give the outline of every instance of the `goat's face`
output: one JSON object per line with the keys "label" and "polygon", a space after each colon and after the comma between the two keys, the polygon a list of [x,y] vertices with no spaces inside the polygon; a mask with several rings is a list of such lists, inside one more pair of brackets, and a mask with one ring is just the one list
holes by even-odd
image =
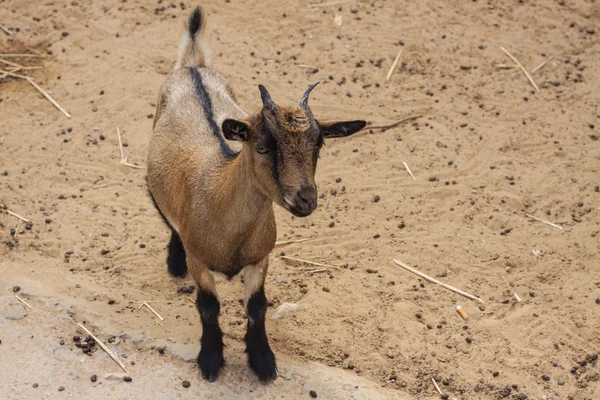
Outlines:
{"label": "goat's face", "polygon": [[228,140],[239,140],[245,143],[244,149],[250,157],[253,177],[261,191],[275,202],[296,216],[303,217],[310,215],[317,206],[317,190],[314,180],[319,151],[323,145],[324,138],[349,136],[365,127],[366,121],[322,122],[315,120],[307,103],[309,93],[316,84],[308,89],[297,108],[289,108],[275,105],[265,87],[260,86],[263,103],[262,111],[247,121],[226,120],[223,124],[223,133]]}

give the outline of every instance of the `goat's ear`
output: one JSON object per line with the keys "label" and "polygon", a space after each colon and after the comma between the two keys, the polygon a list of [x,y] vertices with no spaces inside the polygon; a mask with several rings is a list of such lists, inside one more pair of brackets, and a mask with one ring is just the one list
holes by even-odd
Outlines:
{"label": "goat's ear", "polygon": [[329,138],[344,137],[349,136],[363,129],[366,125],[366,121],[360,120],[356,120],[352,121],[318,121],[319,126],[322,134],[325,138]]}
{"label": "goat's ear", "polygon": [[227,140],[242,141],[247,141],[249,134],[250,126],[247,122],[230,119],[226,119],[222,125],[223,134]]}

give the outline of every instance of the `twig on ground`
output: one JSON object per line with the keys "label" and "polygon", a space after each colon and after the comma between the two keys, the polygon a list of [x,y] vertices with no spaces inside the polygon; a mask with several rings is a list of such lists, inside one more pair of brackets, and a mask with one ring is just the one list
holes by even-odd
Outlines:
{"label": "twig on ground", "polygon": [[561,226],[548,221],[534,216],[526,213],[525,215],[528,217],[538,221],[549,225],[559,229],[562,230],[564,230],[565,229]]}
{"label": "twig on ground", "polygon": [[127,373],[129,374],[125,366],[113,352],[102,342],[95,336],[86,328],[82,325],[82,324],[78,323],[76,324],[83,329],[87,334],[91,336],[110,357]]}
{"label": "twig on ground", "polygon": [[6,28],[2,25],[0,23],[0,29],[4,31],[7,35],[12,36],[12,33]]}
{"label": "twig on ground", "polygon": [[434,385],[436,389],[440,395],[441,397],[443,394],[443,392],[442,392],[434,378],[433,377],[431,378]]}
{"label": "twig on ground", "polygon": [[128,158],[124,156],[123,148],[122,143],[120,129],[117,127],[116,129],[118,134],[119,146],[121,157],[120,163],[126,166],[139,169],[145,169],[145,167],[133,164],[128,162]]}
{"label": "twig on ground", "polygon": [[[28,80],[29,78],[29,77],[22,75],[16,74],[13,72],[2,70],[0,68],[0,73],[4,74],[5,75],[11,76],[22,79]],[[20,67],[19,69],[21,69]]]}
{"label": "twig on ground", "polygon": [[[25,222],[30,222],[29,220],[9,210],[3,210],[7,213]],[[5,206],[2,204],[0,204],[0,206]]]}
{"label": "twig on ground", "polygon": [[70,114],[61,107],[45,90],[40,87],[34,82],[32,78],[27,78],[27,81],[43,95],[57,108],[68,118],[71,118]]}
{"label": "twig on ground", "polygon": [[495,67],[501,69],[510,69],[519,68],[518,65],[514,65],[500,64],[496,64]]}
{"label": "twig on ground", "polygon": [[320,3],[310,4],[309,7],[311,8],[322,7],[338,5],[349,3],[354,1],[356,0],[340,0],[342,1],[337,1],[325,3]]}
{"label": "twig on ground", "polygon": [[302,271],[309,274],[311,274],[325,272],[329,271],[328,270],[327,268],[323,269],[318,269]]}
{"label": "twig on ground", "polygon": [[275,242],[275,244],[276,246],[289,244],[294,243],[300,243],[313,240],[316,238],[314,237],[309,237],[311,238],[306,238],[291,240],[283,241],[279,241]]}
{"label": "twig on ground", "polygon": [[405,168],[413,180],[416,181],[416,179],[408,165],[405,161],[402,161],[403,164]]}
{"label": "twig on ground", "polygon": [[45,56],[44,55],[32,54],[23,53],[21,54],[8,54],[0,53],[0,57],[5,58],[9,57],[12,58],[45,58]]}
{"label": "twig on ground", "polygon": [[145,301],[140,305],[139,309],[141,309],[141,307],[145,306],[155,315],[162,321],[164,321],[164,318],[157,313],[148,303],[149,302]]}
{"label": "twig on ground", "polygon": [[505,48],[501,46],[500,48],[514,61],[524,73],[526,75],[530,82],[538,93],[541,91],[529,73],[516,58],[509,53]]}
{"label": "twig on ground", "polygon": [[311,69],[315,70],[313,69],[319,69],[315,66],[314,66],[303,64],[296,64],[297,67],[302,68]]}
{"label": "twig on ground", "polygon": [[400,50],[397,55],[393,62],[391,67],[386,77],[386,81],[384,82],[388,82],[390,79],[392,75],[395,70],[399,60],[401,53],[402,55],[402,50]]}
{"label": "twig on ground", "polygon": [[28,304],[28,303],[19,296],[17,295],[14,296],[18,299],[16,300],[18,300],[29,308],[32,309],[32,306]]}
{"label": "twig on ground", "polygon": [[417,119],[422,117],[424,115],[420,114],[404,118],[394,123],[387,125],[371,126],[367,126],[362,130],[365,131],[368,129],[380,129],[383,131],[382,132],[395,127],[403,123]]}
{"label": "twig on ground", "polygon": [[554,59],[554,56],[546,60],[536,67],[532,69],[531,73],[534,73],[546,65],[546,64]]}
{"label": "twig on ground", "polygon": [[5,60],[0,58],[0,62],[4,63],[4,64],[8,65],[22,69],[25,68],[22,65]]}
{"label": "twig on ground", "polygon": [[304,263],[318,266],[332,268],[339,269],[340,267],[332,265],[321,263],[306,260],[287,256],[280,256],[280,258]]}
{"label": "twig on ground", "polygon": [[466,297],[483,303],[483,300],[475,296],[456,288],[452,286],[439,281],[438,280],[427,275],[415,269],[400,261],[394,259],[394,262],[398,265],[411,272],[433,283],[435,283],[449,290]]}

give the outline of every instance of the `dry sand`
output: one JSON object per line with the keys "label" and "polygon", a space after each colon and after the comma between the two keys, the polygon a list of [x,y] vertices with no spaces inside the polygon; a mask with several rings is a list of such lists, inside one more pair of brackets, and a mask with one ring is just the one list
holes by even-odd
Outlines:
{"label": "dry sand", "polygon": [[[431,376],[439,377],[442,390],[454,399],[599,399],[600,369],[593,360],[571,374],[571,368],[600,350],[600,140],[600,2],[589,0],[545,1],[357,1],[314,9],[299,1],[203,1],[208,17],[207,35],[217,68],[230,78],[242,106],[250,112],[259,108],[258,82],[266,85],[277,102],[293,105],[310,82],[323,81],[310,97],[314,113],[324,117],[365,119],[380,126],[420,113],[424,117],[386,131],[363,132],[349,139],[327,141],[319,163],[317,182],[323,197],[314,215],[302,220],[276,209],[280,240],[315,236],[316,240],[274,250],[267,284],[269,336],[283,375],[272,386],[259,385],[244,364],[243,341],[245,326],[240,278],[219,283],[228,365],[218,383],[204,383],[191,359],[199,348],[200,323],[190,295],[177,293],[178,287],[193,282],[168,277],[165,262],[168,233],[145,194],[145,171],[121,166],[115,127],[121,128],[130,162],[144,164],[158,89],[174,62],[183,23],[192,6],[134,0],[93,2],[0,0],[0,23],[14,35],[0,34],[0,53],[51,52],[45,59],[4,58],[28,66],[54,62],[45,69],[25,71],[73,115],[69,120],[24,81],[12,78],[0,80],[0,202],[34,223],[30,231],[21,222],[16,239],[9,234],[19,219],[0,213],[0,398],[189,398],[308,398],[311,388],[322,398],[437,399]],[[74,321],[85,322],[103,341],[125,334],[110,346],[122,356],[133,379],[131,383],[103,379],[120,369],[101,349],[86,357],[70,338],[80,333]],[[484,306],[416,277],[391,262],[395,258],[484,299]],[[555,58],[533,75],[542,92],[537,94],[520,69],[496,69],[495,64],[513,64],[499,47],[504,45],[529,71],[551,56]],[[279,259],[282,249],[288,255],[337,265],[343,268],[311,275],[301,272],[307,267]],[[302,310],[279,320],[269,319],[283,301],[303,304]],[[141,300],[148,300],[165,319],[161,327],[148,309],[137,310]],[[12,295],[15,284],[33,309],[27,309]],[[384,78],[400,49],[399,65],[387,84]],[[526,217],[526,213],[557,223],[563,231]],[[469,315],[468,328],[455,309],[459,303]],[[416,182],[404,171],[403,160],[412,168]],[[155,346],[167,346],[162,355]]]}

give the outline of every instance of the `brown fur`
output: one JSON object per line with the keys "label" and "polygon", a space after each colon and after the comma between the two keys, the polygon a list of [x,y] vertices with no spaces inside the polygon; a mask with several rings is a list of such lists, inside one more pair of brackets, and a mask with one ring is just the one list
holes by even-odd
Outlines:
{"label": "brown fur", "polygon": [[[217,294],[211,271],[221,272],[232,278],[245,267],[246,303],[263,285],[268,266],[268,256],[277,237],[273,206],[274,202],[300,216],[306,216],[314,210],[317,195],[314,178],[319,150],[323,142],[324,130],[314,118],[308,107],[288,108],[274,105],[249,116],[238,106],[227,81],[221,74],[206,65],[202,47],[197,45],[193,35],[184,38],[176,69],[161,87],[148,154],[148,186],[158,208],[182,241],[188,269],[203,292]],[[353,133],[364,126],[363,121],[354,121]],[[236,156],[223,150],[228,146],[237,151]],[[223,134],[233,140],[240,140],[243,144],[224,140]],[[263,155],[258,151],[267,149]]]}

